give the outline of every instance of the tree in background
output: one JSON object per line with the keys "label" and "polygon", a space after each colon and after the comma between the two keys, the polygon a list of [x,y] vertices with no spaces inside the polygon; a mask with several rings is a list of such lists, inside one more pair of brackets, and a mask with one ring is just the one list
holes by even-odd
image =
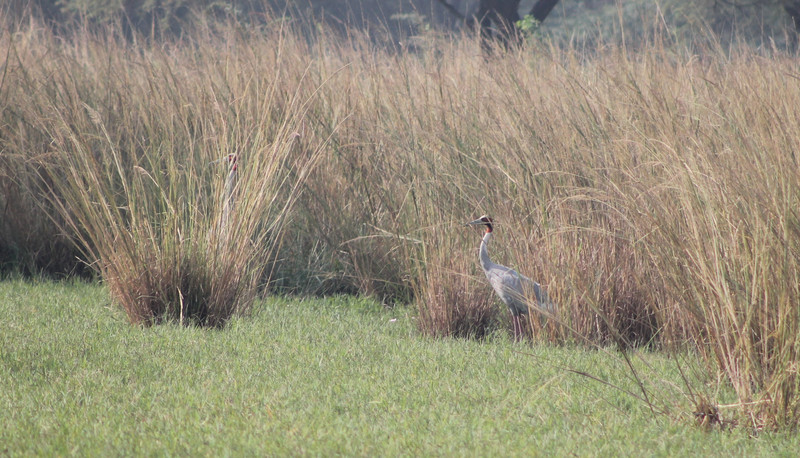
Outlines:
{"label": "tree in background", "polygon": [[[356,2],[345,0],[8,0],[0,3],[0,20],[13,21],[32,15],[53,26],[60,27],[80,22],[85,23],[102,24],[119,21],[128,29],[149,36],[160,36],[166,34],[178,34],[200,14],[226,18],[245,23],[263,23],[267,17],[286,16],[291,17],[296,25],[313,27],[322,22],[334,27],[386,32],[394,35],[412,32],[421,21],[427,24],[443,24],[448,12],[435,0],[397,0],[390,2],[379,0],[360,0]],[[417,18],[410,22],[409,17]]]}
{"label": "tree in background", "polygon": [[343,31],[361,30],[376,39],[392,43],[434,27],[456,29],[466,25],[478,29],[486,44],[493,40],[505,43],[519,38],[520,24],[525,28],[535,27],[546,19],[548,35],[571,40],[582,35],[612,38],[621,30],[620,23],[624,23],[625,39],[634,42],[647,32],[648,21],[663,21],[672,33],[689,36],[713,31],[724,43],[735,37],[759,45],[772,41],[795,49],[800,28],[800,0],[700,0],[693,2],[682,0],[625,0],[572,0],[565,2],[553,0],[357,0],[23,0],[0,1],[0,20],[10,23],[32,14],[54,27],[68,29],[70,24],[81,22],[100,24],[119,21],[127,31],[153,37],[179,34],[196,18],[195,13],[233,19],[245,23],[264,23],[268,9],[278,16],[290,15],[294,24],[313,30],[322,23]]}
{"label": "tree in background", "polygon": [[[480,0],[472,11],[466,14],[461,13],[462,1],[450,3],[446,0],[438,0],[447,11],[464,21],[469,28],[477,27],[483,39],[484,45],[488,45],[493,39],[507,45],[513,41],[517,41],[519,37],[518,25],[521,18],[519,13],[521,0]],[[560,0],[538,0],[534,4],[527,16],[537,23],[543,22]]]}
{"label": "tree in background", "polygon": [[661,3],[675,30],[683,28],[709,30],[723,43],[742,39],[757,45],[785,44],[789,49],[797,49],[797,39],[800,32],[800,0],[702,0],[694,2],[685,2],[681,0],[668,0]]}

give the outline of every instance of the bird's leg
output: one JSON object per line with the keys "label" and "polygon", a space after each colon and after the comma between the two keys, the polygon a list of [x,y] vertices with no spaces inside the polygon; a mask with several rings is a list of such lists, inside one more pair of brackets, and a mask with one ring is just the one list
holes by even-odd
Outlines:
{"label": "bird's leg", "polygon": [[520,337],[522,341],[523,340],[527,339],[529,336],[527,330],[528,328],[523,325],[523,316],[524,316],[526,321],[528,316],[529,315],[520,315],[519,318]]}
{"label": "bird's leg", "polygon": [[514,342],[518,341],[517,340],[517,317],[516,317],[513,315],[511,315],[511,325],[514,326]]}
{"label": "bird's leg", "polygon": [[525,338],[530,340],[532,337],[532,328],[530,319],[530,315],[524,315],[524,319],[528,326],[523,326],[522,323],[522,319],[521,317],[520,324],[520,329],[521,335]]}

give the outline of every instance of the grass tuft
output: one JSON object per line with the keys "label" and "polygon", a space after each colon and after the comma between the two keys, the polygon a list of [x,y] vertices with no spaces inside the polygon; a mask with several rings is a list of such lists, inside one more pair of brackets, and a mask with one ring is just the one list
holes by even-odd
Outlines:
{"label": "grass tuft", "polygon": [[[299,134],[307,102],[296,94],[281,92],[273,79],[228,74],[230,62],[251,62],[277,69],[284,67],[281,50],[258,56],[244,46],[231,48],[224,62],[209,54],[195,55],[192,45],[164,50],[156,46],[136,49],[112,35],[86,31],[79,41],[52,47],[51,59],[32,63],[16,82],[31,89],[30,109],[44,112],[21,112],[21,117],[51,138],[46,153],[39,161],[49,197],[68,233],[74,234],[87,262],[101,274],[116,301],[126,310],[131,323],[152,324],[168,320],[220,327],[235,313],[247,311],[261,283],[268,282],[286,222],[322,141]],[[48,75],[51,92],[35,90],[40,76]],[[221,159],[236,156],[238,162],[234,165]],[[213,42],[197,42],[195,46],[213,46]]]}
{"label": "grass tuft", "polygon": [[415,292],[415,299],[418,316],[418,327],[423,334],[439,337],[484,338],[496,327],[500,317],[506,317],[507,309],[498,306],[494,293],[482,274],[476,277],[478,266],[473,256],[478,250],[471,250],[468,254],[461,249],[462,246],[475,245],[479,237],[452,236],[447,232],[458,231],[465,235],[474,235],[474,231],[464,228],[439,226],[426,233],[425,246],[429,247],[424,253],[420,263],[421,270]]}

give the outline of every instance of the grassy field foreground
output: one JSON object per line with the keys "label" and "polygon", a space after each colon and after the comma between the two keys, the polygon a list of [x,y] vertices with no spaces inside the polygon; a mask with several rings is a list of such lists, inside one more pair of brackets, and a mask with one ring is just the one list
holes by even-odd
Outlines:
{"label": "grassy field foreground", "polygon": [[112,306],[106,288],[95,285],[4,281],[0,287],[0,454],[73,455],[217,455],[231,453],[253,455],[308,455],[340,453],[350,455],[510,455],[630,455],[644,451],[662,455],[737,454],[795,454],[800,448],[795,434],[766,434],[750,438],[744,430],[706,432],[678,418],[686,414],[679,395],[667,400],[663,387],[682,384],[674,363],[662,354],[641,355],[651,368],[645,377],[659,403],[674,406],[671,414],[653,416],[646,405],[614,389],[564,370],[564,366],[590,373],[628,390],[636,388],[612,353],[545,346],[514,346],[503,332],[491,336],[484,342],[419,337],[410,308],[386,309],[371,301],[351,298],[319,300],[273,299],[255,304],[252,318],[235,318],[224,331],[167,325],[144,329],[130,325],[119,308]]}

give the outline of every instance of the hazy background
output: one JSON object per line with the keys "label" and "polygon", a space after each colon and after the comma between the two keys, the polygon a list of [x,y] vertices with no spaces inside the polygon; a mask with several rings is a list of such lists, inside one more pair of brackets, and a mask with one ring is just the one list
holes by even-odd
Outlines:
{"label": "hazy background", "polygon": [[[270,17],[283,16],[312,29],[324,23],[343,32],[356,30],[370,34],[376,40],[396,40],[438,31],[451,31],[463,28],[465,18],[477,11],[479,0],[452,0],[448,2],[458,14],[447,10],[439,0],[301,0],[292,1],[272,0],[240,0],[236,1],[198,0],[10,0],[7,4],[7,19],[27,17],[28,11],[57,27],[76,22],[104,23],[122,19],[126,26],[146,35],[179,34],[194,20],[197,12],[214,13],[220,17],[233,18],[243,23],[264,21],[266,10],[272,10]],[[613,38],[625,38],[632,43],[651,26],[660,23],[676,36],[715,34],[721,41],[744,40],[758,46],[766,44],[782,46],[796,41],[797,19],[800,15],[800,0],[770,0],[756,1],[734,0],[704,0],[696,1],[670,0],[561,0],[543,22],[540,30],[543,35],[561,40],[593,41],[600,36],[606,42]],[[522,17],[531,12],[536,0],[521,0],[518,14]]]}

